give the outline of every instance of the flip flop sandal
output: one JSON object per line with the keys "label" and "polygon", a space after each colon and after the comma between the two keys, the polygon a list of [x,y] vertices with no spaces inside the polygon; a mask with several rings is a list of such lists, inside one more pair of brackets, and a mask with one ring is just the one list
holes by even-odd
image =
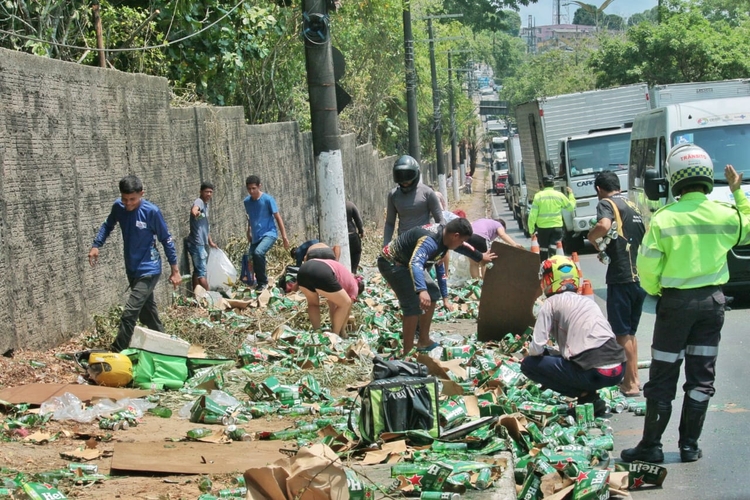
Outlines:
{"label": "flip flop sandal", "polygon": [[424,353],[425,353],[429,352],[438,347],[440,347],[440,345],[438,342],[434,342],[430,345],[425,347],[417,347],[417,352]]}
{"label": "flip flop sandal", "polygon": [[628,393],[621,391],[622,395],[626,397],[640,397],[641,395],[641,391],[637,391],[629,393]]}

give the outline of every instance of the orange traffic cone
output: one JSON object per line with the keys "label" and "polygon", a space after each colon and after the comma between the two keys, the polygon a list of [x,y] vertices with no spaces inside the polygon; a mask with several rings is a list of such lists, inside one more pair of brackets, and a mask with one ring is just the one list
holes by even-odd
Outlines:
{"label": "orange traffic cone", "polygon": [[578,270],[579,276],[583,276],[582,270],[578,254],[577,252],[572,252],[571,259],[575,264]]}
{"label": "orange traffic cone", "polygon": [[565,255],[562,243],[562,241],[558,241],[556,245],[556,255]]}
{"label": "orange traffic cone", "polygon": [[536,235],[533,235],[532,237],[530,250],[532,253],[539,254],[540,252],[540,247]]}
{"label": "orange traffic cone", "polygon": [[582,282],[582,286],[580,287],[580,291],[581,295],[588,296],[593,299],[594,291],[593,293],[593,288],[591,283],[589,279],[584,279]]}

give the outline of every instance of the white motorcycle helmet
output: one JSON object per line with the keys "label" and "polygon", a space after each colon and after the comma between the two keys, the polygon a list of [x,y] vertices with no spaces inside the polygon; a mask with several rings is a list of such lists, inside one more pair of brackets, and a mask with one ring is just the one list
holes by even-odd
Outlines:
{"label": "white motorcycle helmet", "polygon": [[686,186],[693,184],[702,184],[706,189],[706,193],[710,193],[713,189],[714,183],[714,172],[713,163],[707,152],[694,144],[681,144],[672,148],[666,160],[666,168],[673,197],[677,197]]}

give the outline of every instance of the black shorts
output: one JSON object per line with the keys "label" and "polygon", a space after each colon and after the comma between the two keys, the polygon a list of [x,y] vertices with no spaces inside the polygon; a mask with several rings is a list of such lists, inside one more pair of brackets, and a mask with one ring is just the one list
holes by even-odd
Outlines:
{"label": "black shorts", "polygon": [[307,252],[306,256],[306,260],[317,259],[332,260],[336,260],[335,254],[332,248],[320,247],[319,248],[311,249]]}
{"label": "black shorts", "polygon": [[311,260],[303,263],[299,270],[297,277],[298,285],[311,291],[321,291],[329,293],[334,293],[343,289],[339,283],[332,268],[323,262]]}
{"label": "black shorts", "polygon": [[483,237],[477,234],[472,234],[472,236],[468,239],[467,243],[476,249],[479,253],[486,253],[488,250],[488,244],[487,240]]}
{"label": "black shorts", "polygon": [[642,309],[647,293],[641,288],[639,283],[624,283],[620,284],[609,284],[607,287],[607,300],[606,304],[608,320],[615,335],[619,336],[624,335],[635,335],[639,324],[642,313]]}
{"label": "black shorts", "polygon": [[[394,264],[379,256],[377,263],[379,271],[391,288],[397,297],[403,316],[414,316],[422,314],[422,310],[420,306],[419,294],[416,293],[410,267],[408,266]],[[424,270],[423,273],[427,291],[432,302],[438,302],[441,298],[441,293],[439,287],[431,277],[428,271]]]}

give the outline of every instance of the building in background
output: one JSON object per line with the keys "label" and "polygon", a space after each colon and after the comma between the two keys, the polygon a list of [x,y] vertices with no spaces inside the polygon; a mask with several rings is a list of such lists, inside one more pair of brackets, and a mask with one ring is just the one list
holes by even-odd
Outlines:
{"label": "building in background", "polygon": [[520,33],[520,37],[527,43],[527,51],[530,53],[537,53],[552,48],[571,48],[578,40],[593,36],[597,31],[597,27],[589,25],[561,24],[538,26],[533,26],[530,21],[530,26],[522,27]]}

